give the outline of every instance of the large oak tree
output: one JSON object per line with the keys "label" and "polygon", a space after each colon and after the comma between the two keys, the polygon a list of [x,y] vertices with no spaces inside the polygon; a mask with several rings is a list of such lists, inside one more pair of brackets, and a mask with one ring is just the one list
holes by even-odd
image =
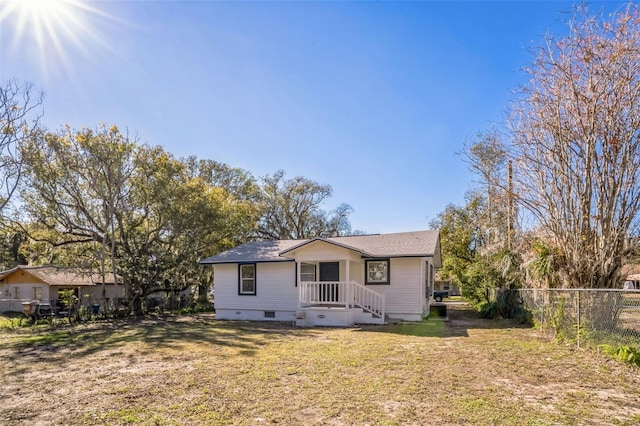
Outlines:
{"label": "large oak tree", "polygon": [[[159,147],[143,146],[114,127],[101,126],[94,130],[66,128],[57,133],[41,132],[24,147],[26,181],[23,189],[20,222],[31,239],[55,248],[69,247],[73,253],[82,252],[81,247],[90,253],[95,245],[93,263],[111,269],[122,277],[132,301],[142,300],[155,289],[174,290],[206,280],[206,272],[196,264],[198,259],[237,243],[237,236],[247,235],[254,231],[257,217],[255,205],[249,200],[236,198],[232,193],[238,188],[227,189],[223,185],[240,179],[215,181],[211,174],[195,173],[189,162],[177,159]],[[73,256],[67,256],[67,260],[74,261]]]}

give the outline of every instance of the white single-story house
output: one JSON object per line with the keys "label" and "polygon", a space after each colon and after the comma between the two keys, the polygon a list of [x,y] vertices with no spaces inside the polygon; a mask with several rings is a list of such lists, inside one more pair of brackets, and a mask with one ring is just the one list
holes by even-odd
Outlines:
{"label": "white single-story house", "polygon": [[21,303],[25,301],[37,300],[41,301],[52,302],[59,300],[59,290],[73,290],[76,297],[84,304],[89,304],[104,299],[124,298],[125,294],[124,286],[115,282],[113,273],[105,273],[105,294],[103,298],[102,276],[85,268],[75,267],[50,266],[29,266],[21,265],[6,271],[0,272],[0,312],[12,311],[21,312],[22,308]]}
{"label": "white single-story house", "polygon": [[441,266],[439,232],[435,230],[415,232],[292,240],[258,241],[245,244],[200,261],[200,265],[212,265],[214,269],[215,305],[217,319],[294,321],[298,326],[350,326],[356,324],[382,324],[388,319],[419,321],[428,316],[433,287],[434,270]]}

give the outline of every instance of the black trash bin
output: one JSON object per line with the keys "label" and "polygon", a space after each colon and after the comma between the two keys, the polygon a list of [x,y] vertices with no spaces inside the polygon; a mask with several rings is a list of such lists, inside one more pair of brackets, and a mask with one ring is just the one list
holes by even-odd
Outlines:
{"label": "black trash bin", "polygon": [[92,307],[92,311],[93,315],[98,315],[99,313],[100,305],[98,304],[93,304]]}

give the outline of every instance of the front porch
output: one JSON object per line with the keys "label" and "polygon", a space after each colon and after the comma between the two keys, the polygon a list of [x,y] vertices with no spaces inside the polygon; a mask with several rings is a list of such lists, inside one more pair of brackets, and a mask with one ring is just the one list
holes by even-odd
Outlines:
{"label": "front porch", "polygon": [[377,293],[354,281],[305,281],[299,283],[298,307],[295,320],[296,325],[305,327],[316,326],[351,326],[355,324],[384,324],[385,318],[385,295]]}

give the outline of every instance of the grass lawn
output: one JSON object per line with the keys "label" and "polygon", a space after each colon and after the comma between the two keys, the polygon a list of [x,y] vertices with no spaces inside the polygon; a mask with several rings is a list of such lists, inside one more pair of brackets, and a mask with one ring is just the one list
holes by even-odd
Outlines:
{"label": "grass lawn", "polygon": [[193,425],[239,424],[334,425],[456,425],[460,424],[539,425],[572,424],[640,424],[640,371],[600,355],[551,341],[537,331],[506,321],[483,320],[459,305],[450,312],[450,320],[345,329],[299,329],[282,323],[216,322],[211,314],[81,325],[51,329],[47,327],[0,329],[0,425],[98,424]]}

